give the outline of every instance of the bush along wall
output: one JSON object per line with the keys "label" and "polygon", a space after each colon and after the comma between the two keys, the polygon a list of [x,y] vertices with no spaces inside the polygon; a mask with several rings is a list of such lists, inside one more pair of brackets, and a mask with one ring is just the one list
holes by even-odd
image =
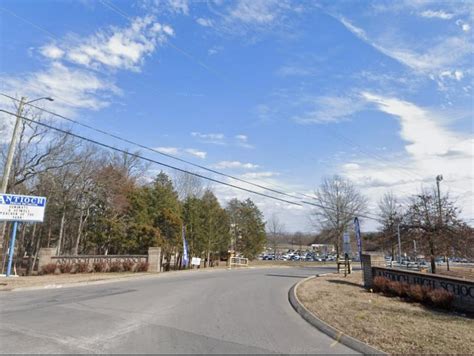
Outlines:
{"label": "bush along wall", "polygon": [[434,289],[426,286],[422,286],[417,284],[413,285],[406,283],[397,281],[393,281],[384,277],[378,276],[373,279],[373,291],[379,293],[392,297],[399,297],[407,301],[417,302],[440,309],[450,310],[453,308],[454,294],[441,288]]}

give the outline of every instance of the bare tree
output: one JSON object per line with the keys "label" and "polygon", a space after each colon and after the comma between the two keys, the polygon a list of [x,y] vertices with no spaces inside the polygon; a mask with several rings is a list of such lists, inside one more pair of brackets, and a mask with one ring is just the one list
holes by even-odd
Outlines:
{"label": "bare tree", "polygon": [[388,241],[389,246],[392,258],[394,260],[395,251],[395,247],[397,244],[397,226],[401,223],[403,216],[403,211],[401,206],[396,196],[392,192],[388,192],[381,198],[378,204],[379,212],[380,222],[382,226],[382,233],[384,236],[384,241]]}
{"label": "bare tree", "polygon": [[341,242],[343,233],[349,228],[353,221],[354,217],[364,213],[367,208],[367,201],[349,180],[335,174],[333,177],[324,179],[322,183],[315,193],[315,200],[318,207],[313,210],[312,215],[312,219],[314,223],[318,228],[323,229],[331,233],[338,257],[340,252]]}
{"label": "bare tree", "polygon": [[459,219],[459,210],[450,199],[448,195],[438,198],[436,190],[431,191],[425,190],[422,193],[411,198],[410,205],[405,216],[406,224],[409,228],[411,233],[418,238],[420,249],[430,256],[432,273],[436,273],[436,267],[435,258],[441,255],[450,255],[454,253],[461,254],[467,249],[472,242],[472,237],[465,233],[469,230],[464,222]]}
{"label": "bare tree", "polygon": [[201,197],[205,190],[210,190],[209,188],[205,189],[202,179],[194,175],[185,172],[181,172],[177,171],[175,175],[173,181],[180,200],[184,201],[187,197]]}
{"label": "bare tree", "polygon": [[269,241],[272,247],[275,258],[276,258],[278,245],[283,241],[283,236],[285,227],[283,223],[281,223],[276,213],[273,213],[269,220],[266,224],[267,232],[267,241]]}

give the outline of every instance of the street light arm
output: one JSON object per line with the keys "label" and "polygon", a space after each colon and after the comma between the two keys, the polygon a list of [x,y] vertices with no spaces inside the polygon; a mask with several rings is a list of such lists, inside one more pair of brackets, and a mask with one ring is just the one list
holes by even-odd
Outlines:
{"label": "street light arm", "polygon": [[39,98],[29,101],[23,104],[30,104],[37,101],[42,100],[47,100],[51,102],[55,100],[54,99],[50,97],[43,97]]}

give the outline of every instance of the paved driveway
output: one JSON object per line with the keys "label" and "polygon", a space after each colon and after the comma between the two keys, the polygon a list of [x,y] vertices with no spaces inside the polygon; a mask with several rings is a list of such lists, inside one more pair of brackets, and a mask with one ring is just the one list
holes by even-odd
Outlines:
{"label": "paved driveway", "polygon": [[352,353],[354,352],[314,329],[293,310],[288,301],[288,290],[294,283],[305,277],[331,269],[314,268],[260,268],[241,270],[215,270],[162,274],[156,277],[80,287],[58,289],[0,293],[0,352],[5,353],[237,353]]}

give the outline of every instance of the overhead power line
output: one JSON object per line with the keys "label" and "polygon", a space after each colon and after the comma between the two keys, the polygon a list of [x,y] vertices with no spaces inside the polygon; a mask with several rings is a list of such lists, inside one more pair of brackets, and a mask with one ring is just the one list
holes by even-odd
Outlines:
{"label": "overhead power line", "polygon": [[[212,173],[251,185],[278,194],[296,199],[300,199],[300,197],[278,190],[274,189],[228,174],[209,168],[175,156],[144,145],[139,143],[119,136],[103,130],[67,117],[63,115],[54,112],[32,104],[27,104],[27,105],[59,118],[94,131],[107,136],[152,152],[190,165]],[[0,93],[3,96],[15,101],[19,102],[19,100],[9,95],[2,93]],[[314,197],[301,193],[297,193],[310,198]]]}
{"label": "overhead power line", "polygon": [[217,183],[265,197],[277,200],[293,205],[302,206],[300,203],[295,202],[275,197],[259,192],[241,187],[225,182],[193,172],[162,162],[130,152],[126,150],[80,135],[51,125],[21,116],[3,109],[0,109],[0,111],[10,115],[18,117],[31,123],[45,127],[62,133],[94,144],[109,149],[131,156],[153,163],[175,170],[201,178]]}
{"label": "overhead power line", "polygon": [[[71,136],[90,143],[140,159],[171,169],[195,176],[209,181],[227,186],[236,189],[267,198],[293,205],[302,207],[304,204],[318,207],[329,210],[336,211],[335,209],[317,204],[304,201],[298,202],[287,200],[249,189],[215,179],[210,177],[165,163],[134,153],[128,151],[84,136],[41,122],[28,118],[24,116],[20,116],[14,113],[0,108],[0,112],[17,117],[34,124],[42,126],[69,136]],[[357,214],[357,216],[377,221],[381,219],[362,214]]]}

